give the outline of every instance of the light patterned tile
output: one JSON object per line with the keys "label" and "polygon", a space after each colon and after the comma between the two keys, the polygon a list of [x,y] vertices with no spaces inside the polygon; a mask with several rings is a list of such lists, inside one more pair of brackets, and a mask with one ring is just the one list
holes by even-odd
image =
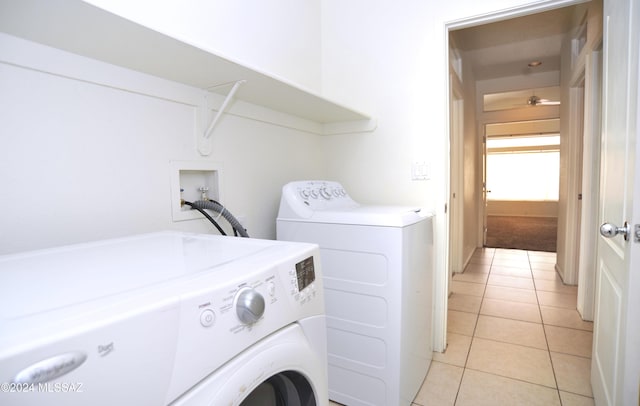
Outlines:
{"label": "light patterned tile", "polygon": [[557,261],[557,255],[556,253],[546,252],[539,252],[529,251],[528,254],[529,259],[531,263],[538,263],[536,262],[545,263],[554,263],[554,265]]}
{"label": "light patterned tile", "polygon": [[451,291],[455,294],[459,294],[473,296],[477,296],[481,297],[484,295],[485,285],[480,283],[462,282],[453,280],[450,287]]}
{"label": "light patterned tile", "polygon": [[589,397],[593,396],[590,382],[591,372],[591,359],[565,354],[551,352],[552,363],[558,385],[558,389],[577,394]]}
{"label": "light patterned tile", "polygon": [[469,265],[470,264],[491,265],[493,258],[493,256],[477,256],[473,255],[469,261]]}
{"label": "light patterned tile", "polygon": [[472,370],[466,369],[462,381],[456,406],[485,406],[508,405],[547,406],[560,406],[560,401],[557,390],[508,378]]}
{"label": "light patterned tile", "polygon": [[574,309],[569,309],[554,307],[540,306],[541,311],[544,324],[583,330],[589,331],[593,331],[593,322],[582,320],[578,311]]}
{"label": "light patterned tile", "polygon": [[555,262],[531,262],[530,265],[531,269],[534,270],[546,271],[555,272]]}
{"label": "light patterned tile", "polygon": [[527,278],[531,278],[533,273],[527,268],[519,268],[500,266],[492,266],[491,271],[491,275],[501,275],[514,277]]}
{"label": "light patterned tile", "polygon": [[447,333],[447,347],[444,353],[437,352],[433,352],[433,360],[440,362],[463,367],[465,366],[471,343],[472,338],[473,337],[454,333]]}
{"label": "light patterned tile", "polygon": [[447,330],[448,332],[461,334],[469,336],[472,336],[474,331],[477,318],[477,314],[470,313],[457,311],[453,310],[448,310]]}
{"label": "light patterned tile", "polygon": [[586,331],[554,326],[546,325],[544,327],[546,334],[548,345],[550,351],[590,358],[592,353],[592,339],[593,333],[590,331]]}
{"label": "light patterned tile", "polygon": [[503,275],[495,274],[492,272],[487,282],[488,285],[500,286],[517,288],[522,289],[527,289],[534,290],[534,285],[531,276],[527,278],[523,277],[518,277]]}
{"label": "light patterned tile", "polygon": [[485,298],[502,300],[526,303],[536,304],[538,303],[535,291],[531,290],[505,287],[493,286],[487,285],[485,292]]}
{"label": "light patterned tile", "polygon": [[555,271],[551,271],[535,270],[536,269],[532,270],[532,271],[535,281],[541,280],[545,280],[562,282],[562,281],[559,275]]}
{"label": "light patterned tile", "polygon": [[432,361],[428,374],[414,401],[414,404],[425,406],[454,406],[463,371],[463,368],[434,361]]}
{"label": "light patterned tile", "polygon": [[456,281],[469,282],[482,284],[486,284],[487,280],[489,276],[489,272],[469,272],[465,271],[464,273],[457,273],[453,275],[453,280]]}
{"label": "light patterned tile", "polygon": [[556,279],[557,280],[535,280],[535,286],[536,290],[541,291],[547,291],[559,293],[577,295],[577,286],[570,285],[566,285],[560,281]]}
{"label": "light patterned tile", "polygon": [[560,391],[560,395],[563,406],[596,406],[593,398],[583,396],[571,393]]}
{"label": "light patterned tile", "polygon": [[573,294],[566,294],[562,293],[541,291],[537,291],[537,295],[538,299],[540,305],[544,306],[559,307],[571,309],[576,309],[577,303],[577,295]]}
{"label": "light patterned tile", "polygon": [[501,258],[495,257],[492,263],[492,266],[511,268],[520,268],[530,270],[530,265],[528,259],[522,260],[515,259]]}
{"label": "light patterned tile", "polygon": [[500,248],[501,249],[496,249],[495,253],[494,258],[504,258],[520,260],[524,260],[524,261],[528,260],[528,255],[526,251],[514,249],[510,249]]}
{"label": "light patterned tile", "polygon": [[490,271],[491,267],[490,263],[486,264],[482,264],[470,263],[465,267],[464,273],[466,274],[473,273],[479,273],[488,274]]}
{"label": "light patterned tile", "polygon": [[476,296],[471,296],[454,293],[448,298],[448,309],[472,313],[479,313],[480,306],[482,301],[482,297]]}
{"label": "light patterned tile", "polygon": [[498,342],[474,337],[467,363],[467,369],[472,369],[520,380],[553,388],[556,388],[550,357],[548,351],[512,344]]}
{"label": "light patterned tile", "polygon": [[[449,299],[448,326],[448,346],[445,353],[434,352],[431,370],[413,405],[457,405],[560,405],[560,397],[564,406],[594,406],[589,383],[593,324],[581,320],[576,310],[576,287],[565,286],[555,271],[556,253],[496,249],[476,251],[464,273],[454,275],[452,285],[453,294]],[[531,288],[532,275],[537,292]],[[478,286],[483,284],[484,299]],[[456,402],[455,394],[460,383]]]}
{"label": "light patterned tile", "polygon": [[537,304],[524,303],[485,298],[482,303],[480,313],[486,315],[538,323],[542,323],[539,310]]}
{"label": "light patterned tile", "polygon": [[542,349],[547,351],[547,344],[544,331],[542,324],[533,323],[522,321],[480,315],[477,324],[474,336],[492,340]]}

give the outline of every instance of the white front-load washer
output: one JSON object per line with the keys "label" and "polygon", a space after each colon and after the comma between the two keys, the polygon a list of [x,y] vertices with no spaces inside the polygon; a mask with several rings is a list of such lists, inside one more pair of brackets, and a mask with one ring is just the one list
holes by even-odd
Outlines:
{"label": "white front-load washer", "polygon": [[289,183],[283,187],[277,222],[277,236],[279,240],[319,243],[323,271],[326,307],[329,373],[329,398],[337,402],[351,406],[377,405],[402,406],[411,404],[426,376],[432,359],[433,234],[432,215],[411,207],[389,206],[365,206],[353,201],[340,183],[327,181],[300,181]]}
{"label": "white front-load washer", "polygon": [[316,245],[172,232],[163,232],[0,257],[0,405],[181,405],[327,405],[326,335],[322,281],[318,249]]}

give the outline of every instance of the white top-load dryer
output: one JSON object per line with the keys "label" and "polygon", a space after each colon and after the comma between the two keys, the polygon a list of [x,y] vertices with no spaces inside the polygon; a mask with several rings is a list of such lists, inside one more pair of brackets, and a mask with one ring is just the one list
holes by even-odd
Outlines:
{"label": "white top-load dryer", "polygon": [[327,387],[325,323],[319,254],[317,245],[173,232],[162,232],[5,256],[0,256],[0,403],[6,405],[178,406],[261,405],[271,404],[328,406]]}
{"label": "white top-load dryer", "polygon": [[426,376],[432,357],[432,314],[433,234],[432,215],[417,208],[393,206],[363,206],[354,201],[339,183],[328,181],[298,181],[284,185],[277,222],[277,236],[278,240],[313,242],[319,245],[323,269],[327,322],[329,373],[329,398],[349,406],[364,405],[402,406],[411,404]]}

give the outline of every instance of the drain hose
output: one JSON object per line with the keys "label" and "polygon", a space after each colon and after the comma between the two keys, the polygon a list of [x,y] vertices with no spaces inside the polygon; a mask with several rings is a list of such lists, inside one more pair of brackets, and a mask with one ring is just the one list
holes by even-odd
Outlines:
{"label": "drain hose", "polygon": [[234,230],[236,230],[241,237],[249,237],[248,233],[237,219],[219,203],[215,201],[209,200],[199,200],[193,203],[193,207],[197,208],[210,210],[214,211],[218,213],[227,220]]}

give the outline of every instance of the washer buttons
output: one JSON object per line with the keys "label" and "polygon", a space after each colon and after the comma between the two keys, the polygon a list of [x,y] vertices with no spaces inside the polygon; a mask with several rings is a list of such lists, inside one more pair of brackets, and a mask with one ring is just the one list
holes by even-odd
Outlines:
{"label": "washer buttons", "polygon": [[211,327],[215,322],[216,317],[214,311],[210,309],[206,309],[201,312],[200,317],[200,321],[202,326],[205,327]]}

